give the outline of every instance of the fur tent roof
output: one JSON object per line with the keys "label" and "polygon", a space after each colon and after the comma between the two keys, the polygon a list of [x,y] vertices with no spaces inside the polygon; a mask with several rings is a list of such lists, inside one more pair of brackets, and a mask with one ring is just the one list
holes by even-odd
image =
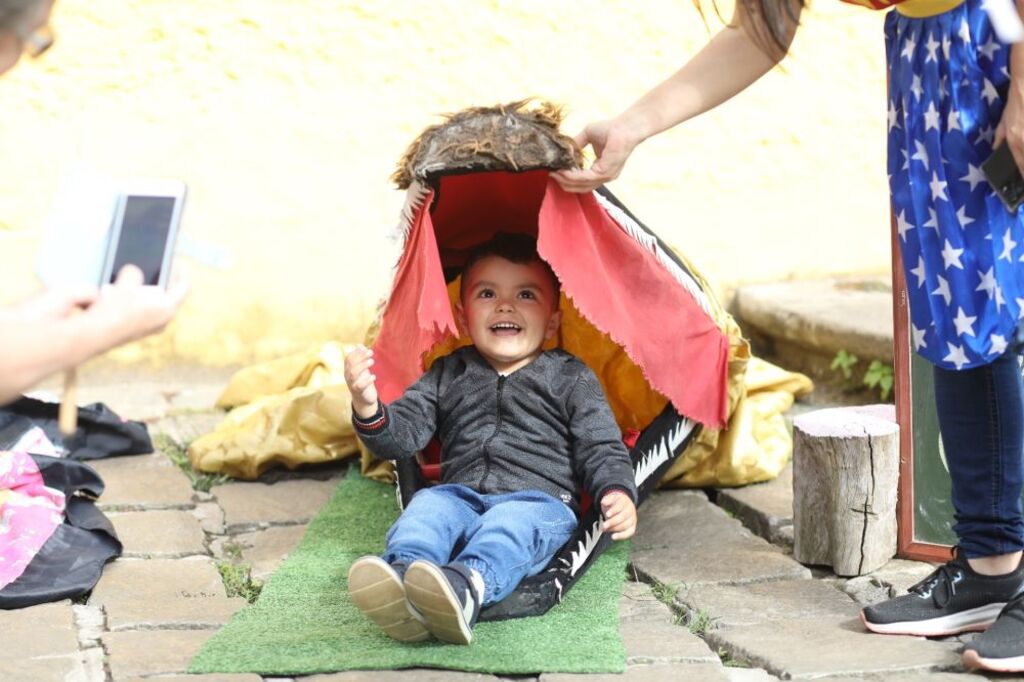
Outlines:
{"label": "fur tent roof", "polygon": [[519,172],[544,168],[553,170],[580,167],[582,157],[572,138],[558,132],[563,116],[561,108],[548,102],[536,102],[528,99],[502,105],[470,108],[446,116],[443,122],[425,129],[406,151],[391,178],[400,189],[407,189],[414,180],[427,181],[438,175],[473,172],[506,171]]}

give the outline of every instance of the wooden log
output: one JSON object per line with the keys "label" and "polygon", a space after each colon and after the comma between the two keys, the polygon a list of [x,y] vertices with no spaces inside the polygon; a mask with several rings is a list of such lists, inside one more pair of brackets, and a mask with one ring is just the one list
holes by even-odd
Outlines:
{"label": "wooden log", "polygon": [[794,419],[793,481],[794,505],[794,559],[806,564],[830,565],[838,576],[862,575],[881,567],[895,554],[897,531],[896,505],[899,464],[899,429],[892,404],[825,409],[805,414]]}

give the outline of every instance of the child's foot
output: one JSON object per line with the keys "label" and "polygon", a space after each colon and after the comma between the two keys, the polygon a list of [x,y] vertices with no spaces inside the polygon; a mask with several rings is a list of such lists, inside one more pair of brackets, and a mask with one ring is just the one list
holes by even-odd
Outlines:
{"label": "child's foot", "polygon": [[966,646],[962,656],[963,664],[969,669],[979,669],[997,672],[1024,672],[1024,595],[1019,595],[1007,604],[991,627]]}
{"label": "child's foot", "polygon": [[407,604],[405,589],[401,578],[394,568],[377,556],[364,556],[355,561],[350,568],[348,576],[348,588],[350,597],[359,610],[382,629],[389,636],[402,642],[414,642],[426,640],[431,634]]}
{"label": "child's foot", "polygon": [[935,571],[922,581],[910,588],[910,593],[864,608],[861,615],[865,626],[873,632],[922,636],[947,636],[964,632],[984,630],[995,621],[1001,610],[1017,593],[1024,581],[1024,564],[1014,572],[1003,576],[985,576],[973,571],[965,558],[959,556]]}
{"label": "child's foot", "polygon": [[409,567],[405,575],[405,587],[408,598],[414,608],[423,616],[427,628],[437,638],[451,643],[468,644],[472,641],[472,632],[481,608],[483,596],[483,583],[477,573],[460,564],[454,563],[440,567],[425,560],[417,560]]}

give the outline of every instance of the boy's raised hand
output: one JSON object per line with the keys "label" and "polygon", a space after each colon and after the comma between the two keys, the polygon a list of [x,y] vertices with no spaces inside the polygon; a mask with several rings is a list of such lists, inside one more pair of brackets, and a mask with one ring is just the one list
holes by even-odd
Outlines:
{"label": "boy's raised hand", "polygon": [[375,377],[371,372],[371,368],[374,363],[373,356],[373,351],[360,344],[345,356],[344,376],[351,393],[353,410],[359,418],[369,419],[378,411],[378,396],[375,384]]}
{"label": "boy's raised hand", "polygon": [[636,508],[630,496],[624,492],[613,490],[602,497],[600,503],[603,519],[602,532],[612,532],[611,539],[616,540],[623,540],[629,538],[635,533],[637,522]]}

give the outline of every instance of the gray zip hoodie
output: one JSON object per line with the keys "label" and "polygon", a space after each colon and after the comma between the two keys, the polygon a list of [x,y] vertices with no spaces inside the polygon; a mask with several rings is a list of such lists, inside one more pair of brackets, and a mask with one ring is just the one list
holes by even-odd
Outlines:
{"label": "gray zip hoodie", "polygon": [[414,455],[425,447],[436,433],[442,445],[441,482],[465,485],[483,494],[500,494],[525,490],[543,490],[578,511],[580,482],[596,501],[613,488],[627,493],[635,503],[637,498],[631,461],[597,377],[580,359],[560,349],[543,352],[537,359],[509,375],[501,377],[471,345],[436,360],[429,370],[399,398],[365,421],[352,415],[357,433],[371,451],[384,459],[400,459]]}

